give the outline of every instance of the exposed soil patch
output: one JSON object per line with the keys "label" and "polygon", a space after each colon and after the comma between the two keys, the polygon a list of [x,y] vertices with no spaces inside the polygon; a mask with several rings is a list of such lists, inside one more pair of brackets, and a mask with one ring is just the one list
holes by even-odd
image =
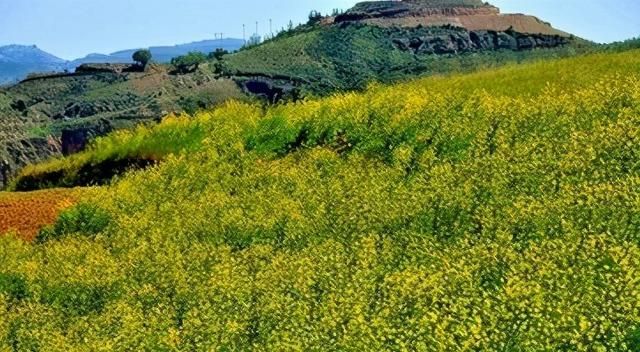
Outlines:
{"label": "exposed soil patch", "polygon": [[11,232],[15,232],[20,237],[28,241],[32,241],[40,230],[45,226],[54,223],[60,212],[76,204],[80,197],[81,191],[77,189],[56,189],[51,190],[23,193],[0,193],[0,235]]}
{"label": "exposed soil patch", "polygon": [[501,14],[498,8],[481,2],[465,1],[453,1],[414,0],[412,1],[393,1],[363,2],[358,4],[344,14],[336,17],[334,22],[358,22],[385,27],[416,27],[420,26],[429,27],[450,26],[464,28],[470,31],[506,31],[510,30],[526,34],[556,35],[570,37],[568,33],[554,28],[549,24],[535,17],[522,14]]}

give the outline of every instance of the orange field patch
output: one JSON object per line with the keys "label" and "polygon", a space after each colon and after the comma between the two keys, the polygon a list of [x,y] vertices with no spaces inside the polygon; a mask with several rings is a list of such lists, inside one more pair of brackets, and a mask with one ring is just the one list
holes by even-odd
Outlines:
{"label": "orange field patch", "polygon": [[56,189],[50,190],[21,193],[0,193],[0,235],[10,232],[16,232],[20,237],[30,241],[33,240],[41,228],[54,222],[61,211],[76,204],[80,197],[81,193],[78,189]]}

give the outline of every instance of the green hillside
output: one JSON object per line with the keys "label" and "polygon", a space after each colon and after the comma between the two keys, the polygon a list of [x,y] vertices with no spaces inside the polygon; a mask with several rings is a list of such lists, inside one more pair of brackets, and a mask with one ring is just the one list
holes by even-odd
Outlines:
{"label": "green hillside", "polygon": [[[98,139],[89,150],[64,158],[29,166],[22,170],[14,182],[14,188],[22,191],[54,187],[64,187],[83,186],[103,182],[123,169],[112,169],[112,166],[130,162],[161,160],[170,154],[178,153],[182,151],[193,152],[201,148],[201,141],[218,126],[207,125],[208,120],[170,117],[162,124],[150,129],[143,126],[136,130],[119,132],[105,138]],[[567,89],[576,89],[594,84],[603,76],[615,75],[622,70],[631,72],[640,69],[637,60],[630,60],[628,56],[635,51],[623,51],[623,54],[600,54],[571,59],[544,61],[522,65],[510,65],[504,68],[484,70],[473,74],[459,74],[425,78],[419,81],[422,85],[429,87],[429,94],[456,93],[468,96],[481,91],[487,94],[514,97],[537,95],[552,82]],[[397,89],[412,89],[411,85],[399,85]],[[601,64],[605,57],[610,61],[610,65]]]}
{"label": "green hillside", "polygon": [[443,27],[391,28],[354,24],[336,26],[303,26],[256,47],[246,49],[225,58],[226,73],[240,79],[244,77],[270,77],[277,85],[291,81],[305,93],[325,95],[338,90],[362,89],[372,81],[387,83],[421,76],[470,71],[526,61],[573,56],[594,49],[593,45],[582,40],[572,39],[570,44],[549,48],[540,48],[532,50],[504,49],[462,50],[456,53],[442,53],[436,56],[431,52],[418,53],[398,47],[398,42],[409,42],[417,38],[435,38],[434,40],[453,40],[450,38],[468,38],[468,31],[458,28]]}
{"label": "green hillside", "polygon": [[[424,76],[468,72],[514,63],[573,56],[594,50],[595,46],[579,39],[562,36],[528,34],[515,32],[475,31],[449,26],[384,27],[385,18],[380,18],[382,26],[357,23],[330,23],[334,17],[310,19],[309,23],[286,31],[264,43],[225,56],[222,62],[212,58],[193,72],[182,75],[172,74],[173,68],[167,65],[154,64],[144,73],[127,66],[90,64],[79,73],[47,75],[0,89],[0,159],[8,159],[14,172],[25,166],[82,149],[86,143],[76,143],[75,136],[86,141],[102,135],[107,131],[131,128],[141,123],[154,122],[171,113],[193,113],[199,109],[215,106],[230,99],[243,99],[244,95],[263,97],[269,102],[330,95],[336,92],[365,89],[371,82],[392,83]],[[63,138],[63,130],[73,137]],[[436,7],[442,2],[430,2]]]}
{"label": "green hillside", "polygon": [[[639,215],[640,211],[640,51],[629,51],[515,66],[467,75],[428,78],[394,86],[374,85],[363,91],[269,107],[234,102],[191,118],[173,118],[157,126],[107,137],[83,157],[141,155],[163,139],[181,147],[160,149],[165,161],[146,170],[132,172],[100,191],[91,200],[69,210],[32,245],[10,236],[0,238],[0,350],[5,350],[302,351],[546,351],[631,351],[640,349]],[[39,169],[67,167],[82,157],[78,156]]]}
{"label": "green hillside", "polygon": [[215,106],[230,99],[242,100],[247,98],[232,80],[221,78],[205,65],[195,72],[184,75],[169,75],[170,66],[154,65],[146,72],[93,72],[51,76],[25,81],[13,86],[0,89],[0,160],[8,159],[14,171],[27,164],[40,162],[49,158],[61,156],[61,151],[69,142],[61,138],[63,130],[91,136],[102,135],[106,131],[131,128],[138,125],[157,121],[169,113],[186,111],[192,113],[199,109]]}

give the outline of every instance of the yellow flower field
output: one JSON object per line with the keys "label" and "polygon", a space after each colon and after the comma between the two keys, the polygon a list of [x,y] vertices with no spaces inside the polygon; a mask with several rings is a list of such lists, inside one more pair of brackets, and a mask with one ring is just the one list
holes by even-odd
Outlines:
{"label": "yellow flower field", "polygon": [[35,173],[66,166],[95,154],[151,155],[151,146],[190,137],[183,150],[163,151],[161,164],[122,176],[63,213],[55,225],[39,233],[36,243],[27,243],[10,236],[0,237],[0,350],[93,351],[640,351],[640,52],[632,51],[525,65],[461,76],[424,79],[392,86],[373,85],[366,91],[270,107],[235,103],[188,118],[171,118],[164,124],[103,139],[87,154],[30,169]]}

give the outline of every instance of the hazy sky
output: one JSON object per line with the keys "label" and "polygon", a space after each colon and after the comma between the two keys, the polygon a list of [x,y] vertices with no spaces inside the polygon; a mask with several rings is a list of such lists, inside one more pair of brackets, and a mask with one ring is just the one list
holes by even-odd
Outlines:
{"label": "hazy sky", "polygon": [[[347,8],[358,2],[347,0],[236,0],[231,1],[211,0],[0,0],[0,45],[13,44],[35,44],[44,50],[66,59],[73,59],[93,52],[108,53],[118,50],[156,45],[175,44],[214,38],[214,33],[224,32],[225,37],[242,37],[242,23],[247,24],[247,33],[255,32],[255,22],[260,21],[260,33],[268,32],[268,19],[273,19],[274,29],[284,27],[291,19],[296,23],[305,21],[310,9],[315,9],[325,13],[334,8]],[[598,42],[607,42],[640,36],[640,0],[490,0],[505,12],[519,12],[536,15],[561,29]]]}

